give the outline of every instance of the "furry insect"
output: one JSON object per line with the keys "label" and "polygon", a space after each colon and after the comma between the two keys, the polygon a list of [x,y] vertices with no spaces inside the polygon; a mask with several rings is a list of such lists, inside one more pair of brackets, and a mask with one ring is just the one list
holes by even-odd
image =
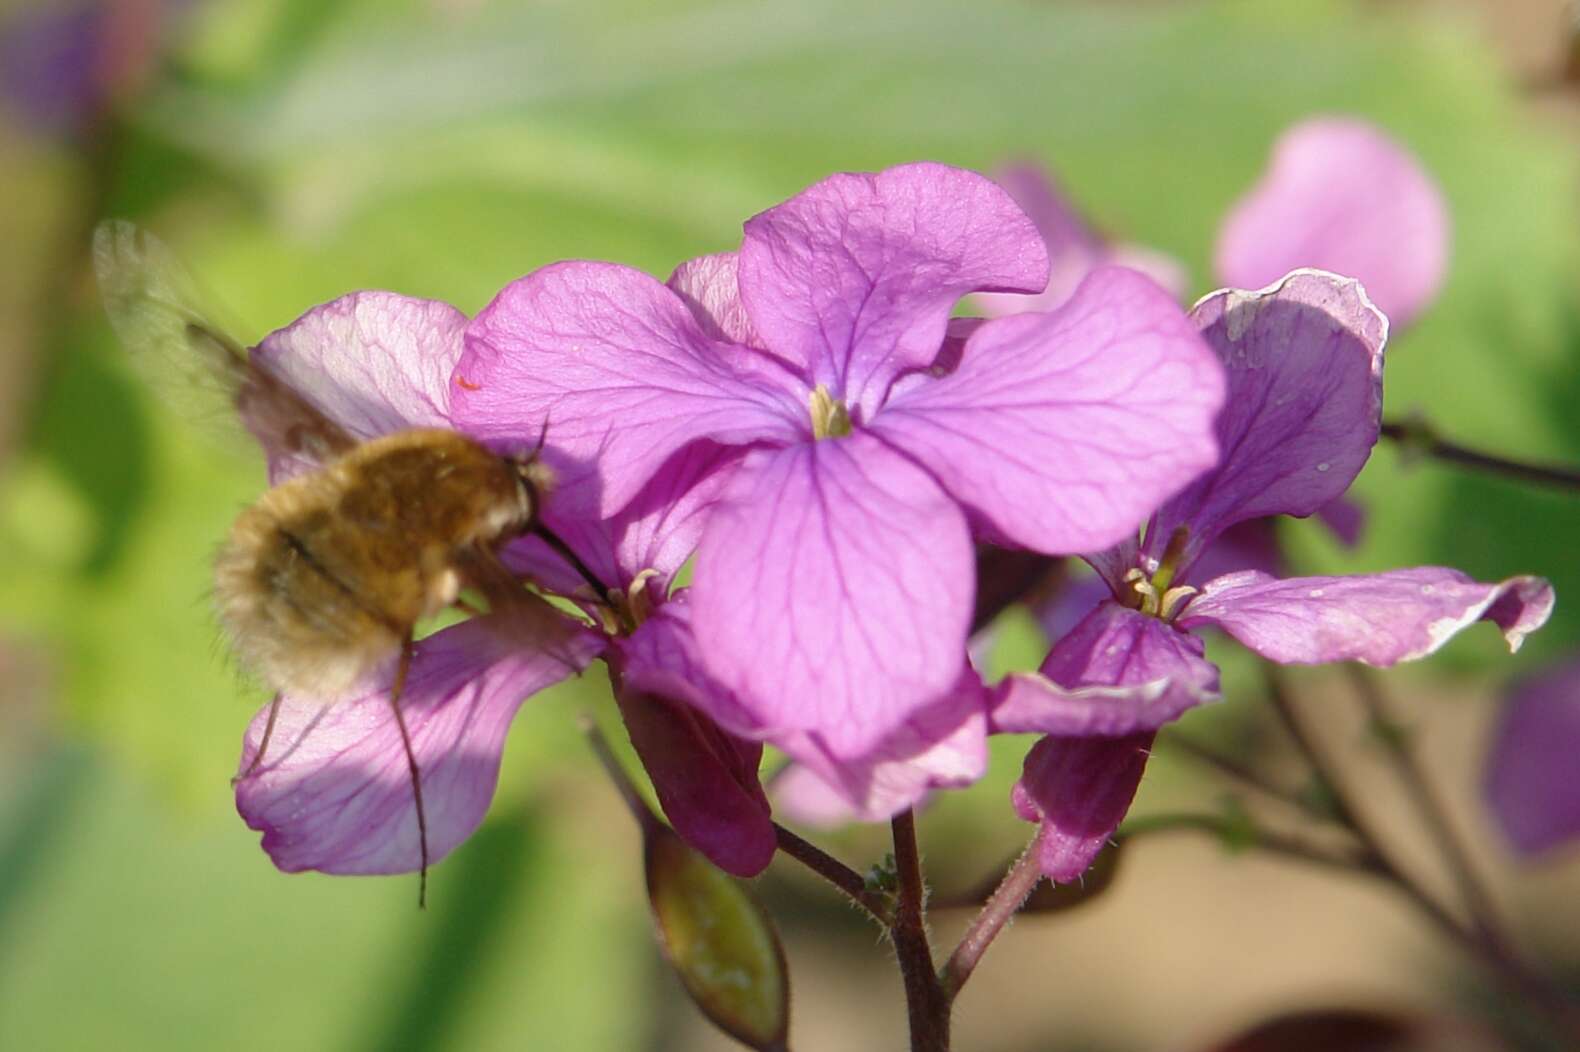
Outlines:
{"label": "furry insect", "polygon": [[[94,232],[94,263],[106,308],[119,337],[153,385],[178,402],[210,401],[209,413],[241,416],[265,446],[315,466],[274,486],[237,518],[216,559],[214,589],[219,619],[235,655],[275,691],[333,702],[394,664],[388,697],[407,757],[421,850],[420,903],[425,901],[428,843],[420,773],[399,703],[412,658],[414,627],[457,601],[464,586],[478,589],[493,612],[510,614],[547,640],[558,617],[499,562],[498,546],[533,529],[550,479],[534,452],[503,457],[462,434],[440,429],[411,429],[360,443],[197,310],[193,282],[159,241],[125,222],[108,221]],[[277,692],[256,755],[241,779],[256,771],[269,744],[281,696]]]}

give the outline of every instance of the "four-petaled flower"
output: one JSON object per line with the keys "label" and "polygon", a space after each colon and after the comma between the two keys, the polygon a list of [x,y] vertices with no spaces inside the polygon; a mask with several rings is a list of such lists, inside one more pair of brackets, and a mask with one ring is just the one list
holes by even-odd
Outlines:
{"label": "four-petaled flower", "polygon": [[627,682],[652,674],[735,734],[771,742],[818,768],[858,807],[873,806],[882,763],[965,735],[964,749],[981,756],[982,696],[964,656],[973,589],[973,536],[1059,555],[1115,543],[1217,456],[1209,424],[1222,399],[1222,369],[1170,296],[1140,274],[1117,268],[1092,273],[1058,312],[951,325],[948,313],[962,295],[983,290],[1037,291],[1048,282],[1047,255],[1033,225],[1002,189],[978,174],[926,162],[869,174],[837,174],[747,222],[740,251],[685,263],[665,285],[624,266],[576,261],[546,267],[508,286],[468,329],[454,406],[463,429],[502,445],[521,445],[547,429],[545,456],[561,478],[558,513],[593,518],[617,515],[674,459],[701,442],[726,449],[729,478],[707,516],[688,600],[649,631],[686,634],[658,648],[645,671],[627,655]]}
{"label": "four-petaled flower", "polygon": [[994,729],[1046,734],[1029,753],[1013,801],[1023,818],[1044,823],[1041,866],[1055,880],[1071,880],[1083,871],[1120,822],[1138,786],[1152,737],[1161,725],[1218,695],[1218,676],[1194,630],[1215,627],[1274,663],[1311,664],[1350,660],[1385,666],[1426,656],[1478,619],[1497,623],[1512,649],[1548,618],[1553,602],[1552,588],[1540,578],[1516,577],[1494,585],[1478,584],[1456,570],[1428,567],[1352,576],[1279,579],[1255,569],[1202,580],[1197,558],[1222,531],[1244,520],[1276,514],[1307,516],[1344,491],[1366,460],[1379,432],[1386,320],[1354,281],[1317,271],[1299,271],[1258,292],[1222,291],[1206,298],[1191,314],[1228,369],[1229,393],[1217,425],[1222,461],[1157,510],[1142,542],[1129,541],[1088,558],[1112,591],[1048,655],[1039,673],[1010,675],[995,691]]}

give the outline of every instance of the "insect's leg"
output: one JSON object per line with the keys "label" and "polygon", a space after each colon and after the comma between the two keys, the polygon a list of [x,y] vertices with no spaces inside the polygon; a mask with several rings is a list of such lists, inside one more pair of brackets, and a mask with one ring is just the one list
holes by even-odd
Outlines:
{"label": "insect's leg", "polygon": [[283,694],[276,693],[271,701],[264,731],[258,747],[251,762],[245,770],[232,779],[233,785],[250,777],[262,763],[274,731]]}
{"label": "insect's leg", "polygon": [[425,908],[426,900],[427,875],[429,856],[426,817],[422,793],[419,768],[413,749],[409,732],[399,705],[399,701],[406,682],[413,656],[413,641],[409,631],[402,645],[394,680],[389,695],[391,710],[401,736],[408,764],[418,827],[420,855],[419,908]]}

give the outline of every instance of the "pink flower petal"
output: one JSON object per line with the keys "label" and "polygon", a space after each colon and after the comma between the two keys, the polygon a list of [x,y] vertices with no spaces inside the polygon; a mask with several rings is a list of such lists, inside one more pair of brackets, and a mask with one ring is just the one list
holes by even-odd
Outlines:
{"label": "pink flower petal", "polygon": [[[356,292],[308,311],[293,323],[268,335],[253,352],[257,360],[352,437],[363,440],[411,428],[430,427],[449,428],[449,385],[451,372],[461,355],[466,316],[448,304],[377,291]],[[286,453],[277,442],[279,423],[244,412],[268,455],[271,483],[317,466]]]}
{"label": "pink flower petal", "polygon": [[[666,461],[632,501],[611,518],[578,517],[564,512],[550,497],[542,518],[600,580],[612,588],[628,589],[642,573],[651,572],[654,589],[661,595],[695,549],[703,531],[708,511],[721,495],[744,451],[702,439],[683,448]],[[506,548],[504,557],[513,570],[563,595],[583,594],[589,589],[579,574],[541,539],[527,536]]]}
{"label": "pink flower petal", "polygon": [[1092,274],[1061,311],[991,320],[969,338],[959,368],[945,377],[909,388],[887,403],[870,427],[924,464],[993,536],[1049,554],[1096,551],[1135,533],[1147,513],[1218,459],[1211,423],[1223,399],[1223,369],[1179,307],[1149,280],[1129,270],[1107,269]]}
{"label": "pink flower petal", "polygon": [[773,352],[804,367],[813,383],[823,384],[861,419],[870,418],[898,373],[928,365],[938,350],[952,306],[962,295],[976,290],[1037,291],[1048,281],[1047,255],[1031,222],[1002,189],[979,174],[934,163],[914,163],[873,174],[837,173],[747,222],[739,260],[739,292],[757,332]]}
{"label": "pink flower petal", "polygon": [[863,756],[847,756],[834,751],[822,734],[768,728],[707,671],[692,624],[691,589],[678,592],[620,646],[625,688],[660,694],[695,707],[735,735],[769,741],[811,773],[826,791],[839,799],[838,812],[858,821],[884,820],[918,800],[930,789],[963,786],[978,780],[986,771],[986,692],[973,670],[961,669],[951,690],[909,717]]}
{"label": "pink flower petal", "polygon": [[1454,569],[1423,567],[1369,575],[1275,579],[1254,570],[1211,580],[1177,620],[1182,629],[1205,624],[1219,627],[1262,656],[1281,663],[1314,664],[1354,659],[1377,667],[1426,657],[1477,620],[1490,620],[1502,630],[1511,651],[1517,650],[1526,635],[1545,624],[1555,600],[1550,583],[1538,577],[1520,576],[1491,585],[1478,583]]}
{"label": "pink flower petal", "polygon": [[1191,534],[1184,561],[1187,565],[1221,530],[1244,520],[1278,514],[1307,516],[1342,495],[1366,461],[1379,433],[1387,320],[1372,306],[1354,281],[1315,271],[1300,271],[1258,292],[1219,291],[1201,301],[1191,314],[1228,369],[1228,395],[1216,426],[1223,453],[1221,463],[1163,506],[1149,529],[1147,551],[1159,558],[1177,526],[1188,526]]}
{"label": "pink flower petal", "polygon": [[1108,600],[1097,607],[1050,651],[1038,673],[1013,673],[998,684],[993,693],[992,725],[996,732],[1040,732],[1068,737],[1087,736],[1117,737],[1158,728],[1193,707],[1219,699],[1218,669],[1205,659],[1202,641],[1152,616],[1145,615]]}
{"label": "pink flower petal", "polygon": [[776,362],[758,352],[710,339],[680,297],[645,274],[613,264],[566,262],[545,267],[508,285],[466,330],[466,349],[456,370],[452,404],[458,425],[487,441],[529,449],[545,434],[545,459],[562,475],[554,499],[569,514],[608,517],[630,502],[674,453],[699,438],[733,446],[762,440],[793,441],[809,434],[808,391]]}
{"label": "pink flower petal", "polygon": [[1267,175],[1230,210],[1221,230],[1215,258],[1220,281],[1234,288],[1258,288],[1299,267],[1318,268],[1357,279],[1396,327],[1406,326],[1436,296],[1446,271],[1451,226],[1442,192],[1413,155],[1375,126],[1355,119],[1322,118],[1304,122],[1288,129],[1276,144]]}
{"label": "pink flower petal", "polygon": [[1182,296],[1189,281],[1183,265],[1165,254],[1139,246],[1109,244],[1095,233],[1047,171],[1035,163],[1020,163],[995,173],[994,178],[1014,199],[1032,220],[1045,243],[1050,261],[1050,278],[1044,290],[1033,295],[986,293],[974,295],[971,301],[989,318],[1018,313],[1054,310],[1066,302],[1089,273],[1105,265],[1123,266],[1145,274],[1177,299]]}
{"label": "pink flower petal", "polygon": [[798,821],[825,827],[853,822],[883,822],[909,807],[919,806],[935,789],[964,787],[980,780],[987,770],[987,694],[977,674],[967,667],[948,696],[910,718],[868,754],[854,761],[830,754],[815,736],[802,736],[776,743],[798,761],[774,783],[774,795],[788,815]]}
{"label": "pink flower petal", "polygon": [[1576,757],[1580,755],[1580,663],[1572,660],[1518,686],[1508,698],[1493,735],[1484,784],[1486,800],[1510,844],[1522,855],[1529,856],[1548,851],[1580,837],[1580,778],[1576,778]]}
{"label": "pink flower petal", "polygon": [[[276,726],[262,765],[236,784],[236,807],[249,826],[263,834],[262,847],[283,871],[315,870],[339,874],[388,874],[414,871],[420,866],[418,831],[407,759],[385,690],[329,705],[283,697],[280,703]],[[419,642],[401,705],[420,771],[428,833],[429,864],[442,859],[479,826],[495,791],[505,734],[524,699],[584,667],[603,646],[602,638],[566,620],[559,639],[525,638],[502,619],[479,619],[451,627]],[[247,729],[239,770],[245,773],[252,765],[269,712],[265,707]]]}
{"label": "pink flower petal", "polygon": [[1023,819],[1042,822],[1043,830],[1038,858],[1042,872],[1055,883],[1072,882],[1086,870],[1113,835],[1130,807],[1143,775],[1153,739],[1151,731],[1117,738],[1072,738],[1044,737],[1027,753],[1022,776],[1013,789],[1012,802]]}
{"label": "pink flower petal", "polygon": [[769,803],[757,776],[763,747],[729,735],[693,706],[646,692],[620,690],[616,695],[629,737],[651,779],[661,805],[676,833],[721,869],[741,877],[753,877],[767,867],[778,847]]}
{"label": "pink flower petal", "polygon": [[707,670],[764,727],[819,735],[835,755],[852,758],[868,752],[915,713],[950,690],[959,674],[972,605],[973,551],[963,514],[927,473],[868,433],[751,454],[709,518],[698,553],[692,596],[695,629]]}
{"label": "pink flower petal", "polygon": [[682,264],[673,272],[667,284],[686,304],[710,338],[754,348],[764,348],[763,341],[754,328],[740,297],[737,277],[738,269],[738,253],[730,252],[697,257]]}

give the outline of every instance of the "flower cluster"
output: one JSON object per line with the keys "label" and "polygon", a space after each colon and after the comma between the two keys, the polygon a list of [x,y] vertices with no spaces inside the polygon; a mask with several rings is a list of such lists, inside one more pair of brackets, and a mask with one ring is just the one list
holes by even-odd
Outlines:
{"label": "flower cluster", "polygon": [[[494,790],[507,726],[526,697],[602,658],[632,742],[676,831],[725,870],[750,876],[768,864],[777,840],[758,769],[765,743],[787,754],[839,808],[866,818],[889,817],[932,788],[968,785],[984,773],[988,734],[1037,732],[1015,806],[1045,826],[1043,869],[1058,880],[1080,873],[1127,808],[1156,727],[1217,694],[1217,675],[1193,630],[1212,625],[1274,661],[1391,663],[1426,655],[1477,618],[1497,622],[1513,645],[1548,616],[1552,591],[1533,577],[1482,586],[1447,568],[1285,581],[1256,570],[1210,575],[1201,556],[1226,529],[1263,516],[1312,514],[1341,496],[1377,439],[1387,321],[1354,280],[1301,269],[1256,292],[1216,292],[1187,313],[1163,263],[1101,245],[1068,213],[1023,206],[1002,186],[969,171],[922,162],[871,174],[836,174],[748,221],[738,250],[683,262],[665,282],[616,264],[575,261],[547,266],[510,284],[471,320],[445,305],[366,291],[318,308],[263,341],[253,354],[360,439],[416,427],[452,427],[507,453],[536,449],[557,480],[541,518],[566,551],[529,536],[501,552],[514,573],[574,605],[548,647],[498,616],[478,616],[419,641],[400,703],[423,784],[431,859],[441,858],[479,825]],[[383,691],[331,705],[281,698],[268,755],[253,768],[268,716],[261,712],[247,732],[236,802],[281,869],[380,874],[418,869],[422,859],[403,743]],[[1106,588],[1036,672],[985,685],[967,653],[980,544],[1091,561]],[[1269,262],[1232,244],[1252,218],[1229,223],[1223,269],[1249,275]],[[1423,283],[1403,280],[1385,294],[1404,312],[1421,304]],[[1270,184],[1236,214],[1290,210]],[[994,318],[951,317],[968,295]],[[297,469],[281,450],[270,450],[273,478]],[[1049,235],[1052,215],[1079,259]],[[1299,148],[1286,167],[1308,178]],[[695,558],[689,587],[675,578]]]}

